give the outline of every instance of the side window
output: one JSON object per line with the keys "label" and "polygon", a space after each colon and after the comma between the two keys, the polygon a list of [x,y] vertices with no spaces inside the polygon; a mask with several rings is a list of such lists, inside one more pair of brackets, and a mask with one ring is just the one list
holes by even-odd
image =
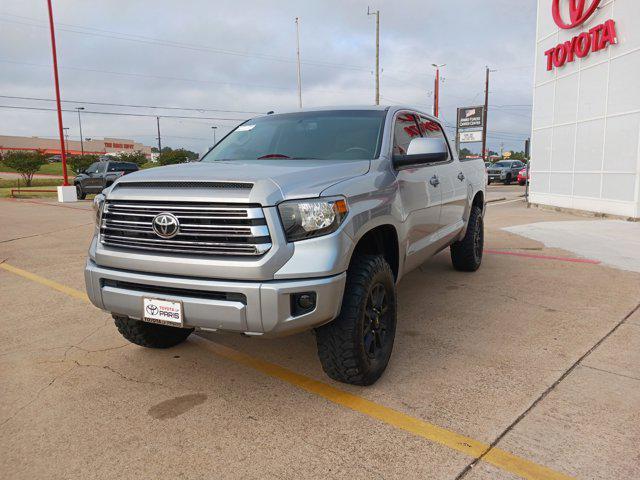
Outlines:
{"label": "side window", "polygon": [[85,171],[85,173],[92,174],[92,173],[96,173],[98,170],[98,163],[92,163]]}
{"label": "side window", "polygon": [[448,143],[441,127],[438,123],[424,116],[420,115],[419,114],[418,119],[422,134],[426,138],[438,138],[443,140],[448,149]]}
{"label": "side window", "polygon": [[112,172],[120,170],[120,165],[122,164],[115,162],[110,162],[108,166],[108,172]]}
{"label": "side window", "polygon": [[107,163],[109,162],[101,162],[97,164],[97,173],[103,173],[106,171]]}
{"label": "side window", "polygon": [[421,136],[416,120],[415,115],[407,113],[401,113],[396,118],[394,126],[393,154],[405,155],[407,152],[409,144],[413,138],[416,138]]}

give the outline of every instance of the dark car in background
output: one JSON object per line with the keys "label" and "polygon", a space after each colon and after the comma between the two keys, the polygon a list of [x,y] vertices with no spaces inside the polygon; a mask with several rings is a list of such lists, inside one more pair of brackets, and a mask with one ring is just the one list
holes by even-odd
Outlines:
{"label": "dark car in background", "polygon": [[508,185],[517,180],[520,170],[526,165],[520,161],[504,160],[493,163],[487,170],[488,176],[488,183],[497,182],[501,182]]}
{"label": "dark car in background", "polygon": [[100,161],[92,164],[85,170],[78,175],[74,180],[78,199],[85,199],[87,194],[94,194],[101,193],[103,189],[108,187],[118,178],[122,176],[139,170],[138,165],[130,162],[114,161]]}

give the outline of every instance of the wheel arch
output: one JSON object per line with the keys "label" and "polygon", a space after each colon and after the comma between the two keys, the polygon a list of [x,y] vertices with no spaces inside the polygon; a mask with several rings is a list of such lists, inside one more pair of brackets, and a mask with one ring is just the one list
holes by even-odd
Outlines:
{"label": "wheel arch", "polygon": [[397,282],[400,269],[400,253],[398,232],[395,226],[391,224],[380,224],[368,230],[360,237],[355,246],[351,256],[350,265],[358,255],[382,255],[390,266],[395,278]]}

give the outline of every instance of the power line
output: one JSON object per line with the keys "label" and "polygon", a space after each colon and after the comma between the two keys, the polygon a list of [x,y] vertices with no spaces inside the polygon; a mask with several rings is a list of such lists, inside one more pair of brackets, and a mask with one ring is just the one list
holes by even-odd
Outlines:
{"label": "power line", "polygon": [[[84,110],[82,114],[110,115],[119,116],[142,117],[149,117],[153,118],[157,117],[164,118],[187,119],[210,120],[227,121],[244,122],[246,119],[216,117],[200,117],[190,116],[168,115],[143,114],[137,113],[113,112],[99,111]],[[56,111],[56,109],[50,108],[7,105],[0,105],[0,108],[23,110],[50,111]],[[68,109],[62,109],[63,112],[75,112],[75,109],[72,110]]]}
{"label": "power line", "polygon": [[[248,111],[228,110],[204,108],[182,107],[175,107],[152,105],[145,105],[125,104],[102,102],[81,101],[71,100],[62,100],[63,103],[82,104],[102,106],[112,106],[136,108],[141,108],[188,111],[209,112],[238,113],[243,114],[262,114],[267,112]],[[0,98],[27,100],[52,102],[56,100],[54,99],[33,97],[28,97],[4,95],[0,95]]]}
{"label": "power line", "polygon": [[[148,37],[140,35],[114,31],[63,23],[56,22],[57,27],[57,31],[61,31],[90,36],[109,38],[145,44],[162,46],[197,51],[203,51],[207,52],[234,56],[255,58],[259,59],[289,63],[296,63],[296,59],[268,54],[245,52],[223,49],[203,45],[186,43],[152,37]],[[347,69],[366,71],[371,70],[367,67],[349,64],[343,64],[313,60],[306,60],[303,64],[308,65],[332,68]],[[48,26],[0,18],[0,21],[24,25],[39,28],[48,28]],[[38,22],[42,22],[41,20],[30,17],[16,15],[3,13],[2,15]]]}
{"label": "power line", "polygon": [[[134,77],[160,79],[161,80],[184,81],[188,82],[237,86],[243,86],[259,88],[282,90],[290,90],[292,87],[276,86],[253,84],[248,84],[236,82],[223,82],[208,80],[203,80],[191,78],[165,76],[126,72],[122,72],[71,66],[58,67],[63,70],[74,70],[85,71],[94,73],[109,74]],[[37,63],[15,61],[11,60],[0,59],[0,62],[12,64],[24,65],[45,68],[50,68],[52,65],[35,64]]]}

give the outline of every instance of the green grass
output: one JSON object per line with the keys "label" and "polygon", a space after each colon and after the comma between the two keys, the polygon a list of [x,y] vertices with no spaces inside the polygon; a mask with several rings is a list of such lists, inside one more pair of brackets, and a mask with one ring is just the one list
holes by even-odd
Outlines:
{"label": "green grass", "polygon": [[[61,161],[56,163],[48,163],[44,165],[39,169],[38,173],[45,174],[62,175],[62,165]],[[15,172],[15,170],[1,163],[0,164],[0,172]],[[75,175],[68,166],[68,176],[71,177],[75,176]]]}

